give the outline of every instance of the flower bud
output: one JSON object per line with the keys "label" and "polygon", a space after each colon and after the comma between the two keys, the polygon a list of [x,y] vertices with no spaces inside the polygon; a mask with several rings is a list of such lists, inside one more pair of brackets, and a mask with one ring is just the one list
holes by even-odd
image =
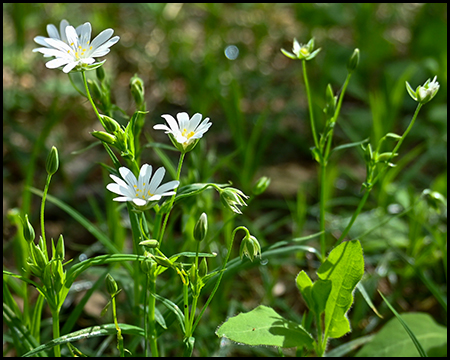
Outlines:
{"label": "flower bud", "polygon": [[195,264],[196,263],[193,263],[189,271],[189,278],[192,284],[196,284],[197,282],[197,268]]}
{"label": "flower bud", "polygon": [[252,191],[254,195],[259,195],[263,193],[267,188],[269,185],[271,181],[271,179],[265,176],[262,176],[256,183],[253,188]]}
{"label": "flower bud", "polygon": [[110,274],[108,273],[105,280],[108,293],[112,296],[117,293],[118,289],[118,286],[116,282]]}
{"label": "flower bud", "polygon": [[102,131],[93,131],[92,133],[91,131],[91,135],[104,142],[108,144],[113,145],[116,143],[116,137],[112,135]]}
{"label": "flower bud", "polygon": [[98,67],[96,70],[96,75],[99,81],[102,82],[105,78],[105,72],[103,67]]}
{"label": "flower bud", "polygon": [[245,206],[247,205],[243,199],[243,197],[248,198],[241,190],[229,187],[225,188],[226,189],[221,189],[220,194],[220,198],[223,205],[232,211],[237,214],[242,214],[242,213],[238,206]]}
{"label": "flower bud", "polygon": [[260,255],[261,258],[261,249],[260,245],[258,241],[255,237],[251,235],[246,235],[241,242],[240,251],[240,256],[242,260],[245,254],[251,261],[253,261],[255,256]]}
{"label": "flower bud", "polygon": [[198,273],[199,277],[202,278],[206,276],[208,272],[208,269],[206,257],[205,259],[204,257],[199,266]]}
{"label": "flower bud", "polygon": [[33,243],[32,244],[31,248],[33,259],[34,257],[35,264],[42,270],[44,269],[47,263],[45,256],[43,253],[43,252],[38,246]]}
{"label": "flower bud", "polygon": [[431,100],[437,93],[440,87],[439,83],[436,81],[437,77],[436,75],[431,82],[429,78],[423,86],[418,86],[415,92],[410,85],[406,80],[406,87],[409,94],[413,99],[423,105]]}
{"label": "flower bud", "polygon": [[52,148],[47,158],[46,163],[46,169],[47,173],[51,176],[52,175],[58,170],[59,166],[59,158],[57,148],[53,145]]}
{"label": "flower bud", "polygon": [[360,52],[358,48],[357,47],[354,51],[347,64],[347,68],[349,73],[352,73],[357,67],[359,63]]}
{"label": "flower bud", "polygon": [[159,243],[157,240],[153,239],[148,239],[150,240],[145,240],[140,242],[139,245],[146,246],[144,247],[150,248],[154,248],[158,247]]}
{"label": "flower bud", "polygon": [[102,124],[107,132],[114,135],[116,131],[120,131],[121,129],[120,124],[115,120],[108,116],[104,115],[100,115],[103,121],[103,124]]}
{"label": "flower bud", "polygon": [[92,92],[93,98],[98,100],[102,99],[102,90],[98,82],[90,79],[87,80],[87,81]]}
{"label": "flower bud", "polygon": [[200,242],[204,240],[206,236],[208,228],[208,224],[207,217],[206,213],[202,213],[195,226],[193,234],[195,240]]}
{"label": "flower bud", "polygon": [[62,234],[61,234],[58,240],[55,251],[55,255],[54,258],[60,260],[64,260],[65,256],[65,251],[64,240]]}
{"label": "flower bud", "polygon": [[136,75],[138,74],[135,74],[130,80],[130,89],[133,97],[137,105],[140,106],[144,101],[144,91],[145,93],[143,80]]}
{"label": "flower bud", "polygon": [[30,223],[28,219],[28,215],[26,213],[25,218],[26,219],[22,219],[23,227],[23,235],[26,241],[29,243],[33,242],[35,238],[35,233],[34,229]]}

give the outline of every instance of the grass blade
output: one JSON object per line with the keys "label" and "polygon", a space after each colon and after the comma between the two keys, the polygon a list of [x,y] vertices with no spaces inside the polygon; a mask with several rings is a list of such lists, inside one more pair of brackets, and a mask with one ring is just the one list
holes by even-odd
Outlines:
{"label": "grass blade", "polygon": [[397,318],[408,334],[413,342],[421,357],[427,357],[427,354],[414,334],[398,313],[391,305],[388,301],[383,295],[380,291],[378,291],[381,296],[390,309],[394,314]]}

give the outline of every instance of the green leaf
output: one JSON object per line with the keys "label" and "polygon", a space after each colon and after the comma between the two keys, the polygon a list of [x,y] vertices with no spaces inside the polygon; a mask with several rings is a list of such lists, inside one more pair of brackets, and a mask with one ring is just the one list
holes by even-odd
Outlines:
{"label": "green leaf", "polygon": [[346,314],[353,302],[353,292],[357,284],[361,279],[364,273],[364,261],[361,246],[359,240],[353,240],[342,243],[332,250],[326,260],[320,267],[317,272],[318,275],[321,280],[330,280],[332,284],[332,288],[326,304],[325,315],[325,339],[330,338],[338,338],[344,335],[350,331],[350,324],[346,316]]}
{"label": "green leaf", "polygon": [[[419,353],[413,343],[410,337],[401,324],[396,318],[391,318],[375,336],[373,340],[362,348],[356,355],[359,357],[418,357]],[[403,320],[421,343],[425,351],[431,356],[437,356],[446,357],[447,353],[447,328],[436,323],[430,315],[425,313],[406,313],[401,315]]]}
{"label": "green leaf", "polygon": [[296,278],[296,282],[297,286],[305,301],[308,307],[312,312],[314,308],[314,302],[312,298],[311,293],[313,283],[312,281],[306,273],[306,272],[302,270],[297,276]]}
{"label": "green leaf", "polygon": [[161,296],[155,293],[150,292],[150,294],[158,300],[162,302],[167,308],[175,314],[179,322],[183,332],[184,333],[186,332],[185,327],[185,317],[183,313],[179,307],[174,303],[168,299]]}
{"label": "green leaf", "polygon": [[251,345],[262,345],[284,347],[306,347],[311,350],[314,341],[310,334],[300,325],[284,318],[274,311],[272,308],[261,305],[247,313],[242,313],[234,317],[230,318],[217,329],[216,335],[220,337],[225,337],[236,342]]}

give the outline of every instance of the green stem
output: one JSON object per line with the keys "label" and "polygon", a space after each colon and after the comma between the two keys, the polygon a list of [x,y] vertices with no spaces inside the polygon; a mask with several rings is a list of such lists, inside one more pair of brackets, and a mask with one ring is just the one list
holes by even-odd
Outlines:
{"label": "green stem", "polygon": [[[161,245],[165,230],[168,220],[176,195],[175,193],[170,200],[169,210],[168,211],[166,215],[162,226],[161,231],[158,237],[159,244],[158,249]],[[179,182],[181,171],[182,165],[185,155],[185,153],[181,153],[178,164],[176,180],[178,180]]]}
{"label": "green stem", "polygon": [[[154,296],[150,296],[148,305],[149,311],[149,338],[148,338],[150,345],[151,352],[153,357],[158,357],[159,355],[157,345],[157,339],[156,324],[155,313],[156,299]],[[156,277],[152,271],[149,279],[148,286],[150,293],[155,293],[156,289]]]}
{"label": "green stem", "polygon": [[312,103],[311,94],[307,75],[306,68],[306,60],[303,60],[302,62],[305,85],[307,96],[309,110],[310,116],[311,127],[314,140],[315,147],[319,150],[319,144],[317,135],[315,127],[314,117]]}
{"label": "green stem", "polygon": [[114,321],[117,332],[117,339],[118,343],[117,347],[120,353],[120,357],[124,357],[124,350],[123,341],[123,337],[121,334],[121,330],[118,324],[117,317],[116,308],[115,293],[111,298],[111,302],[113,314]]}
{"label": "green stem", "polygon": [[82,73],[83,82],[85,87],[86,94],[97,116],[100,122],[105,129],[105,126],[101,117],[90,94],[89,89],[86,78],[85,72],[84,71],[80,72]]}
{"label": "green stem", "polygon": [[338,240],[336,244],[337,245],[342,242],[345,237],[348,233],[353,224],[358,216],[362,210],[363,207],[367,200],[371,190],[367,189],[366,189],[364,194],[360,201],[360,202],[350,221]]}
{"label": "green stem", "polygon": [[204,312],[213,298],[220,284],[222,278],[231,253],[232,247],[234,240],[235,235],[238,230],[243,230],[248,234],[246,235],[250,236],[249,232],[247,228],[243,226],[238,226],[240,227],[235,228],[231,236],[231,240],[229,246],[228,251],[221,270],[220,269],[219,277],[212,292],[211,293],[207,301],[200,312],[200,313],[195,322],[192,329],[192,333],[193,333],[201,318]]}
{"label": "green stem", "polygon": [[320,229],[321,233],[320,238],[320,244],[322,259],[322,261],[325,261],[326,253],[326,245],[325,222],[325,202],[326,200],[325,195],[326,173],[326,164],[323,160],[321,164],[320,187]]}
{"label": "green stem", "polygon": [[[48,175],[46,181],[42,197],[41,206],[40,220],[41,224],[41,235],[44,241],[45,246],[46,244],[45,230],[44,223],[44,213],[46,197],[47,195],[52,175]],[[47,249],[41,249],[46,255],[48,261],[48,256]]]}
{"label": "green stem", "polygon": [[[52,316],[53,334],[53,339],[56,339],[60,337],[59,320],[59,309],[51,309]],[[60,346],[58,343],[54,348],[54,356],[57,357],[61,357],[61,351]]]}
{"label": "green stem", "polygon": [[189,305],[188,288],[189,286],[187,281],[183,283],[183,296],[184,304],[185,324],[185,338],[189,338],[191,335],[191,325],[190,320]]}

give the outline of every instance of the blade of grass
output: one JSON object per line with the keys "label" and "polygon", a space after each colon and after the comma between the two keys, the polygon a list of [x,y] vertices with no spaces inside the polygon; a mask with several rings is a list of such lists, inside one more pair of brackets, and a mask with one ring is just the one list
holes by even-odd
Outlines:
{"label": "blade of grass", "polygon": [[427,355],[425,351],[420,343],[414,334],[411,330],[406,323],[388,301],[378,289],[378,292],[390,309],[394,314],[397,318],[408,334],[413,342],[421,357],[427,357]]}

